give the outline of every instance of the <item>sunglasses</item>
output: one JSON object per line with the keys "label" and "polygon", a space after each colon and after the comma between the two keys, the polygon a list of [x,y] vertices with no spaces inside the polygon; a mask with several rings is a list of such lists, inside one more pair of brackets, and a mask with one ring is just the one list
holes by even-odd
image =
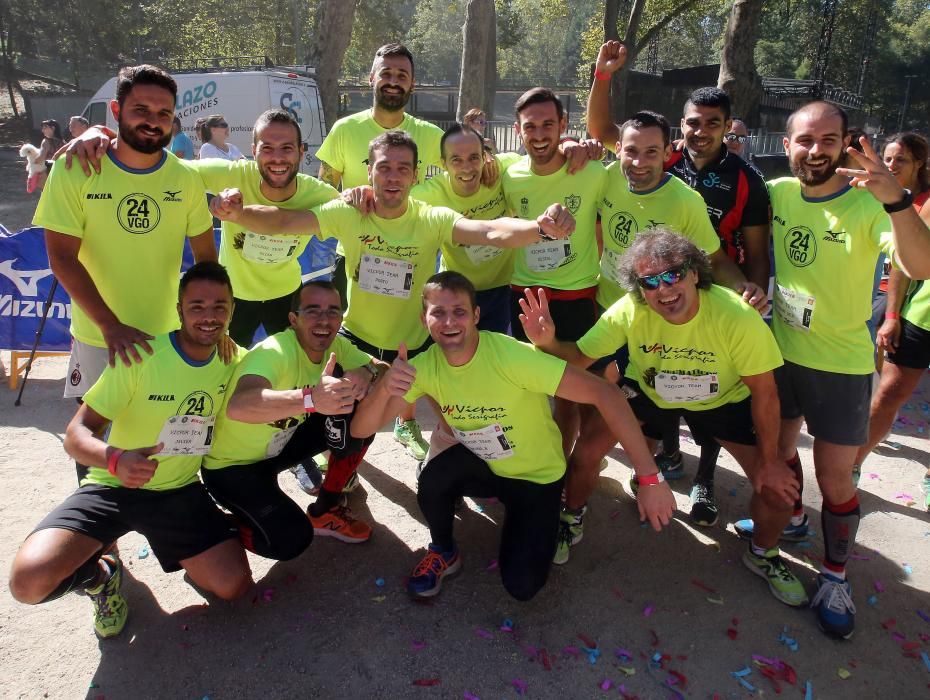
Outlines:
{"label": "sunglasses", "polygon": [[671,286],[681,281],[690,269],[688,262],[678,267],[670,269],[654,275],[649,275],[637,278],[637,283],[642,289],[653,291],[659,288],[661,283]]}
{"label": "sunglasses", "polygon": [[734,133],[728,133],[724,135],[724,140],[731,142],[745,143],[749,137],[745,135],[738,135]]}

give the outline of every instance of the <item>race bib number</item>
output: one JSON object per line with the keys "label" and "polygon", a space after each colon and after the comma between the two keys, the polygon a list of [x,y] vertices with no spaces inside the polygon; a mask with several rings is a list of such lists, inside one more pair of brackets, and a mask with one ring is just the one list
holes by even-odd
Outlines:
{"label": "race bib number", "polygon": [[244,258],[250,261],[265,264],[278,263],[292,258],[295,254],[299,247],[298,238],[292,237],[262,235],[246,231],[243,243],[242,254]]}
{"label": "race bib number", "polygon": [[163,456],[188,455],[204,455],[208,453],[212,444],[213,431],[215,422],[215,416],[200,416],[186,415],[184,416],[173,416],[166,421],[158,437],[158,442],[163,443],[164,447],[159,454]]}
{"label": "race bib number", "polygon": [[605,247],[603,253],[600,266],[601,274],[606,278],[615,284],[621,285],[620,272],[620,262],[622,254],[609,248]]}
{"label": "race bib number", "polygon": [[391,297],[406,299],[410,297],[413,283],[414,265],[403,261],[369,254],[364,254],[360,260],[358,284],[360,288],[368,292]]}
{"label": "race bib number", "polygon": [[496,423],[477,430],[465,431],[452,427],[453,432],[460,442],[480,458],[486,460],[507,458],[513,456],[513,450],[501,426]]}
{"label": "race bib number", "polygon": [[527,266],[530,270],[539,272],[557,269],[571,253],[571,244],[567,241],[542,241],[526,246],[525,253]]}
{"label": "race bib number", "polygon": [[474,246],[464,246],[464,251],[471,262],[476,265],[480,265],[496,258],[503,253],[503,249],[494,246],[482,245],[476,245]]}
{"label": "race bib number", "polygon": [[774,304],[775,312],[779,319],[788,326],[806,333],[810,331],[810,327],[815,305],[815,298],[786,288],[776,283],[775,285]]}
{"label": "race bib number", "polygon": [[276,457],[280,454],[296,430],[298,426],[295,425],[275,433],[270,439],[266,448],[266,458]]}
{"label": "race bib number", "polygon": [[665,401],[671,403],[686,403],[702,401],[716,397],[719,392],[719,384],[717,374],[702,375],[698,376],[671,374],[659,371],[655,378],[655,388],[658,395]]}

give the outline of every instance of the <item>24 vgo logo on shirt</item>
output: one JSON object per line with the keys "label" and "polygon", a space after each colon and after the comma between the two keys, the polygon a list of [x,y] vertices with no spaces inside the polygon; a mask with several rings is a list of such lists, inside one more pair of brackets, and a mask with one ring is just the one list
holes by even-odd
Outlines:
{"label": "24 vgo logo on shirt", "polygon": [[817,251],[817,244],[816,237],[810,229],[804,226],[795,226],[788,231],[784,239],[784,247],[787,258],[795,267],[805,267],[812,263],[816,257]]}
{"label": "24 vgo logo on shirt", "polygon": [[121,227],[128,232],[134,234],[145,234],[151,231],[158,225],[160,218],[160,210],[156,200],[144,193],[133,193],[123,198],[118,205],[117,218]]}

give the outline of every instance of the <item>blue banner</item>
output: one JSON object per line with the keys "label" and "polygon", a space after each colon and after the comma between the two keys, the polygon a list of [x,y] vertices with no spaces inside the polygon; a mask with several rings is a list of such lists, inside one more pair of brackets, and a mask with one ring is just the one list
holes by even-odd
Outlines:
{"label": "blue banner", "polygon": [[[10,235],[0,230],[0,350],[30,350],[43,315],[54,278],[50,268],[44,242],[44,229],[32,227]],[[65,290],[59,285],[49,306],[46,322],[38,348],[42,351],[70,351],[70,335],[71,301]],[[303,277],[326,278],[335,258],[335,240],[320,242],[314,237],[300,258]],[[190,246],[186,244],[181,270],[186,270],[193,262]],[[219,250],[220,231],[215,231],[217,246]]]}

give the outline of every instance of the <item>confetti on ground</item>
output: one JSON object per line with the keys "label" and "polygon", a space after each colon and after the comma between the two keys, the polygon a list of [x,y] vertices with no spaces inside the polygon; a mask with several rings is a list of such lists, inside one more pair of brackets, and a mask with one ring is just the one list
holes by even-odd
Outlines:
{"label": "confetti on ground", "polygon": [[926,651],[922,651],[920,655],[923,662],[928,671],[930,671],[930,658]]}
{"label": "confetti on ground", "polygon": [[878,600],[877,596],[873,595],[869,596],[867,600],[867,602],[870,606],[874,606],[877,604]]}
{"label": "confetti on ground", "polygon": [[273,588],[265,588],[262,593],[262,597],[265,602],[270,602],[274,599],[275,589]]}
{"label": "confetti on ground", "polygon": [[475,628],[475,634],[480,637],[487,639],[493,639],[493,634],[485,629],[479,628]]}
{"label": "confetti on ground", "polygon": [[781,643],[788,647],[792,652],[796,652],[799,646],[796,640],[787,634],[788,629],[786,625],[783,630],[778,640]]}
{"label": "confetti on ground", "polygon": [[619,648],[614,651],[616,657],[620,660],[630,660],[633,658],[632,654],[628,649]]}
{"label": "confetti on ground", "polygon": [[861,561],[869,561],[871,558],[867,556],[860,555],[856,553],[854,553],[850,555],[850,559]]}
{"label": "confetti on ground", "polygon": [[910,564],[905,563],[904,565],[903,563],[903,569],[904,573],[906,576],[910,576],[913,574],[913,570]]}
{"label": "confetti on ground", "polygon": [[426,648],[427,644],[424,642],[416,640],[411,641],[411,647],[413,651],[419,651]]}
{"label": "confetti on ground", "polygon": [[599,684],[599,688],[603,691],[609,691],[612,686],[612,681],[609,679],[605,679]]}
{"label": "confetti on ground", "polygon": [[373,601],[379,603],[383,602],[386,598],[386,596],[382,595],[371,598]]}
{"label": "confetti on ground", "polygon": [[523,695],[526,693],[528,686],[527,682],[526,682],[521,679],[513,679],[511,683],[518,695]]}
{"label": "confetti on ground", "polygon": [[881,623],[882,627],[887,630],[893,628],[896,624],[896,619],[890,618]]}
{"label": "confetti on ground", "polygon": [[719,595],[715,595],[713,596],[707,596],[706,599],[709,602],[718,605],[723,605],[724,601],[723,597]]}
{"label": "confetti on ground", "polygon": [[489,564],[485,567],[485,571],[492,571],[497,569],[499,564],[497,559],[492,559]]}
{"label": "confetti on ground", "polygon": [[711,587],[701,581],[697,579],[692,579],[691,584],[695,586],[708,593],[715,594],[717,591]]}
{"label": "confetti on ground", "polygon": [[474,695],[467,691],[466,690],[463,694],[463,700],[480,700],[479,696]]}
{"label": "confetti on ground", "polygon": [[807,681],[805,685],[805,700],[813,700],[813,696],[812,683],[811,681]]}
{"label": "confetti on ground", "polygon": [[738,671],[731,672],[731,676],[737,680],[745,689],[751,692],[755,692],[755,687],[744,678],[752,673],[750,667],[745,667]]}
{"label": "confetti on ground", "polygon": [[618,668],[621,672],[628,676],[632,676],[635,675],[636,671],[635,667],[629,666],[630,667],[620,665]]}
{"label": "confetti on ground", "polygon": [[383,588],[385,584],[385,579],[380,577],[375,580],[375,585],[380,588]]}
{"label": "confetti on ground", "polygon": [[738,637],[738,630],[731,627],[726,630],[726,634],[730,639],[735,641]]}
{"label": "confetti on ground", "polygon": [[439,678],[420,678],[412,681],[412,685],[417,686],[424,687],[428,687],[440,685],[441,681]]}
{"label": "confetti on ground", "polygon": [[514,624],[511,618],[506,618],[501,622],[500,630],[506,632],[513,632]]}
{"label": "confetti on ground", "polygon": [[846,669],[841,667],[837,669],[837,674],[840,679],[845,680],[850,679],[851,673]]}
{"label": "confetti on ground", "polygon": [[653,605],[649,604],[643,610],[643,616],[646,617],[650,617],[654,611],[655,609]]}
{"label": "confetti on ground", "polygon": [[146,559],[149,555],[150,551],[148,546],[142,546],[139,550],[137,555],[139,559]]}
{"label": "confetti on ground", "polygon": [[874,582],[874,587],[876,592],[881,593],[885,592],[885,588],[882,582],[881,581],[876,579]]}
{"label": "confetti on ground", "polygon": [[928,623],[930,623],[930,615],[923,611],[918,609],[916,613],[921,619]]}

